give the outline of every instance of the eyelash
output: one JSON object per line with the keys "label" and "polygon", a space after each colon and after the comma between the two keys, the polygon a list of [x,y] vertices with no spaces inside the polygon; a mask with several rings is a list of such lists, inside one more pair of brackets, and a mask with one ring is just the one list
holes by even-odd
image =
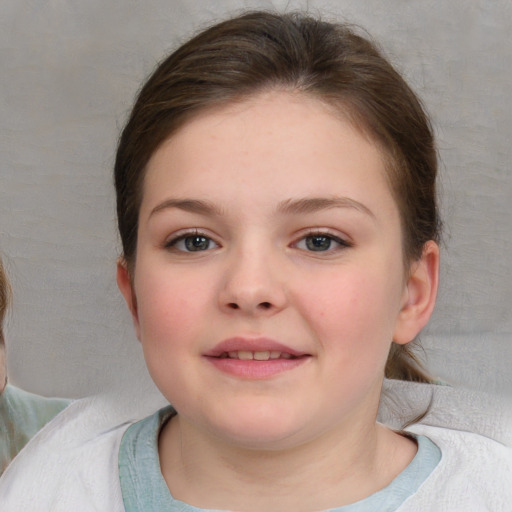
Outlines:
{"label": "eyelash", "polygon": [[[306,252],[319,253],[328,253],[330,254],[337,251],[352,247],[353,244],[342,238],[327,231],[317,230],[309,230],[306,234],[302,236],[295,242],[292,245],[297,248]],[[299,247],[300,242],[304,242],[306,245],[308,239],[314,239],[312,238],[324,239],[329,242],[329,246],[324,250],[312,250],[306,246],[306,248]],[[331,244],[333,241],[336,245],[337,243],[337,247],[332,248]]]}
{"label": "eyelash", "polygon": [[[291,245],[293,247],[305,252],[330,254],[337,251],[352,247],[352,244],[346,240],[327,231],[317,230],[310,230]],[[165,249],[183,253],[204,252],[220,247],[220,245],[207,234],[196,229],[192,231],[183,232],[174,237],[170,240],[165,242],[164,247]],[[207,245],[203,248],[199,245],[194,245],[198,250],[191,250],[186,245],[187,239],[203,239]],[[316,242],[312,242],[319,250],[313,250],[307,241],[317,238]],[[327,242],[327,247],[323,249],[321,245],[322,241]],[[185,247],[181,248],[177,247],[180,242],[185,243]],[[333,242],[338,245],[335,248],[331,247]],[[305,244],[305,247],[300,247],[301,242]],[[214,247],[210,247],[213,243]]]}
{"label": "eyelash", "polygon": [[[187,253],[200,252],[205,252],[212,249],[211,244],[217,246],[212,248],[218,248],[219,244],[212,239],[212,237],[198,230],[195,230],[181,233],[164,243],[164,248],[168,250],[173,250],[177,252]],[[200,249],[195,251],[193,250],[180,249],[176,246],[181,242],[187,243],[186,242],[187,239],[192,239],[195,238],[197,239],[202,238],[206,240],[208,244],[207,248],[202,250]]]}

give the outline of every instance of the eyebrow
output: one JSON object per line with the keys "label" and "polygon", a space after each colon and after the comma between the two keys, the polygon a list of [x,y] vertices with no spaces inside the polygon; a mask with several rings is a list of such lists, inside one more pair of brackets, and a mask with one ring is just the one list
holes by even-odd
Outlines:
{"label": "eyebrow", "polygon": [[168,199],[159,204],[151,210],[150,216],[165,209],[176,208],[192,213],[207,215],[214,215],[219,216],[222,212],[216,205],[208,201],[193,199]]}
{"label": "eyebrow", "polygon": [[[375,219],[375,216],[371,210],[363,204],[357,201],[347,197],[332,197],[328,198],[318,197],[310,198],[288,199],[279,203],[277,210],[278,213],[287,214],[303,214],[314,213],[318,211],[335,208],[351,208],[359,211]],[[156,213],[167,209],[176,208],[192,213],[212,216],[222,216],[222,210],[215,204],[205,200],[191,199],[167,199],[151,210],[150,217]]]}
{"label": "eyebrow", "polygon": [[346,197],[331,197],[327,198],[319,197],[313,197],[311,198],[289,199],[281,202],[278,207],[278,212],[286,214],[305,214],[333,208],[351,208],[359,211],[375,219],[374,213],[367,207],[363,204],[353,199]]}

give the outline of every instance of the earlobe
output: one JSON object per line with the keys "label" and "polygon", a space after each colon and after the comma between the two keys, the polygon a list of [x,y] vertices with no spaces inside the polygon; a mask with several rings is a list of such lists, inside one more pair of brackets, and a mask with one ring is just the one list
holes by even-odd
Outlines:
{"label": "earlobe", "polygon": [[393,340],[399,344],[406,344],[413,340],[421,330],[427,323],[431,316],[435,305],[438,287],[440,258],[438,245],[434,241],[430,241],[425,244],[421,258],[413,263],[411,267],[411,272],[407,281],[403,304],[398,317]]}
{"label": "earlobe", "polygon": [[133,286],[132,277],[128,269],[126,261],[122,258],[120,258],[117,263],[117,272],[116,276],[118,288],[123,296],[131,314],[136,333],[138,339],[140,339],[140,330],[138,318],[137,303],[135,292]]}

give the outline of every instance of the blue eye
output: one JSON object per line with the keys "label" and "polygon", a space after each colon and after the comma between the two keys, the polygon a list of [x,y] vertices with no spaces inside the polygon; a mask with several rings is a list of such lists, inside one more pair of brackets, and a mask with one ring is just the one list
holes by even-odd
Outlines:
{"label": "blue eye", "polygon": [[166,244],[166,247],[179,251],[186,252],[200,252],[219,247],[219,245],[210,238],[200,234],[186,234],[180,236]]}
{"label": "blue eye", "polygon": [[330,237],[324,236],[319,236],[310,236],[305,239],[306,246],[308,250],[315,251],[326,251],[330,249],[333,241]]}
{"label": "blue eye", "polygon": [[304,237],[296,243],[296,247],[303,250],[314,252],[326,252],[350,246],[350,244],[338,237],[331,235],[320,233],[316,234],[312,234]]}

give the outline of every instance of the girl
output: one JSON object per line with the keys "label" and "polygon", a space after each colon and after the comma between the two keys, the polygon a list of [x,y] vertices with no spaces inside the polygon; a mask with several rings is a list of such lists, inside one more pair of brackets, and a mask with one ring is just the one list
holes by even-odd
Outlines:
{"label": "girl", "polygon": [[142,89],[120,139],[115,166],[118,221],[124,251],[117,268],[118,285],[128,305],[153,381],[172,405],[143,420],[116,425],[117,417],[104,418],[106,404],[73,404],[56,419],[6,472],[0,492],[6,510],[103,510],[355,511],[510,510],[510,451],[496,441],[471,433],[419,424],[396,431],[376,421],[384,377],[430,382],[411,353],[411,343],[427,322],[434,308],[439,272],[439,222],[435,194],[436,156],[431,127],[418,99],[371,42],[348,27],[302,16],[257,12],[243,15],[207,29],[164,60]]}

